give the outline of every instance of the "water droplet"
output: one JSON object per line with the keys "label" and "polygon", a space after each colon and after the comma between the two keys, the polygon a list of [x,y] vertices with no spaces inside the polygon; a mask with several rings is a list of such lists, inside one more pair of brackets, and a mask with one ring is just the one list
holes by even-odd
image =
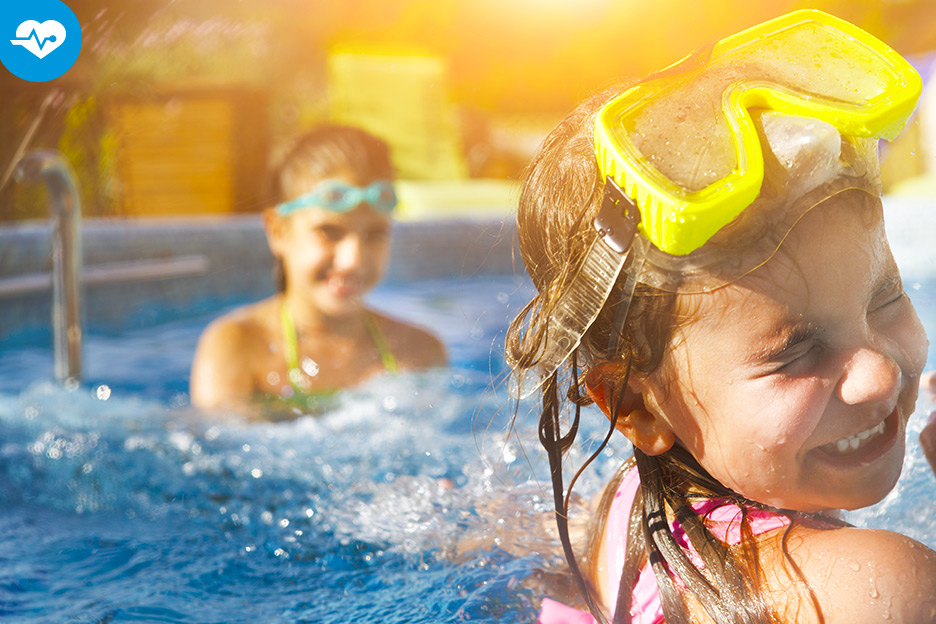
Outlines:
{"label": "water droplet", "polygon": [[310,377],[314,377],[318,374],[320,369],[318,364],[310,358],[304,358],[301,363],[302,371],[306,373]]}
{"label": "water droplet", "polygon": [[513,463],[517,458],[517,454],[513,446],[508,444],[504,448],[502,454],[503,461],[507,464]]}
{"label": "water droplet", "polygon": [[95,391],[95,396],[100,400],[105,401],[109,399],[111,395],[111,390],[108,385],[102,384],[97,387]]}

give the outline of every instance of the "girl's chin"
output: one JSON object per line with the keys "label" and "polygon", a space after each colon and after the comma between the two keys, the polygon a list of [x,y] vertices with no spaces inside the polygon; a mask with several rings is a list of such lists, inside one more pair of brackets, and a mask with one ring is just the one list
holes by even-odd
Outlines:
{"label": "girl's chin", "polygon": [[318,304],[321,311],[331,316],[337,316],[356,312],[361,308],[363,304],[360,296],[350,297],[340,297],[330,296],[326,298],[320,298]]}
{"label": "girl's chin", "polygon": [[310,286],[303,297],[307,302],[322,312],[331,316],[353,312],[360,309],[363,304],[363,299],[366,289],[344,285],[326,281]]}

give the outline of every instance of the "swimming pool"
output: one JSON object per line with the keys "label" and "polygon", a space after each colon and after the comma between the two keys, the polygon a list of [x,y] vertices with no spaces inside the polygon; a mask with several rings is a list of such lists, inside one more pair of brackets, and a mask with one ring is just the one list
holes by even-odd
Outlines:
{"label": "swimming pool", "polygon": [[[202,301],[195,313],[162,314],[154,323],[92,326],[85,342],[86,382],[71,390],[50,385],[51,353],[30,331],[3,342],[0,367],[0,615],[19,622],[464,622],[530,622],[541,597],[542,570],[550,570],[556,558],[541,554],[549,539],[537,538],[536,518],[550,507],[545,462],[535,442],[535,424],[522,405],[515,439],[504,435],[511,408],[504,390],[490,380],[503,375],[503,333],[510,318],[530,297],[530,283],[507,274],[466,274],[392,281],[373,294],[373,305],[433,328],[448,344],[452,367],[423,374],[377,379],[343,395],[337,410],[322,418],[263,424],[202,423],[187,405],[187,374],[197,335],[210,319],[239,300],[220,297],[214,309]],[[896,528],[936,548],[936,524],[932,512],[936,483],[913,439],[896,497],[850,516],[858,524]],[[915,247],[919,228],[907,227],[905,232],[893,231],[910,293],[931,336],[936,336],[936,276],[927,264],[928,247]],[[616,440],[579,487],[584,494],[595,490],[625,458],[627,445]],[[578,457],[603,434],[603,418],[587,416]],[[925,406],[912,418],[911,431],[921,428]],[[932,348],[927,368],[936,368]]]}

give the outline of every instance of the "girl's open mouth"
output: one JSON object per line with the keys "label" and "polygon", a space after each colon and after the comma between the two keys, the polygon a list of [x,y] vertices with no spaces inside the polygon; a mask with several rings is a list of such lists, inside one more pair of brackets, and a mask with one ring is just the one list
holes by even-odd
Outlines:
{"label": "girl's open mouth", "polygon": [[899,413],[899,407],[896,407],[892,413],[883,421],[871,428],[822,446],[817,449],[831,458],[842,459],[849,461],[871,462],[886,452],[892,445],[895,439],[898,427]]}

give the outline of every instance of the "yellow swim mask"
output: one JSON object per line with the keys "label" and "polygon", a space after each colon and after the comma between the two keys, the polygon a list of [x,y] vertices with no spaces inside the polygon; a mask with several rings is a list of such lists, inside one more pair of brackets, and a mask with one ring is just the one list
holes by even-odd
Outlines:
{"label": "yellow swim mask", "polygon": [[[596,151],[600,168],[640,210],[640,232],[660,250],[679,256],[694,251],[751,204],[758,196],[764,176],[764,155],[751,110],[767,110],[816,119],[832,125],[843,137],[896,138],[913,111],[923,85],[916,71],[888,46],[852,24],[817,10],[802,10],[771,20],[715,43],[706,54],[692,56],[616,97],[599,111],[595,129]],[[712,111],[712,101],[717,102],[720,89],[721,111]],[[707,81],[697,80],[704,72]]]}

